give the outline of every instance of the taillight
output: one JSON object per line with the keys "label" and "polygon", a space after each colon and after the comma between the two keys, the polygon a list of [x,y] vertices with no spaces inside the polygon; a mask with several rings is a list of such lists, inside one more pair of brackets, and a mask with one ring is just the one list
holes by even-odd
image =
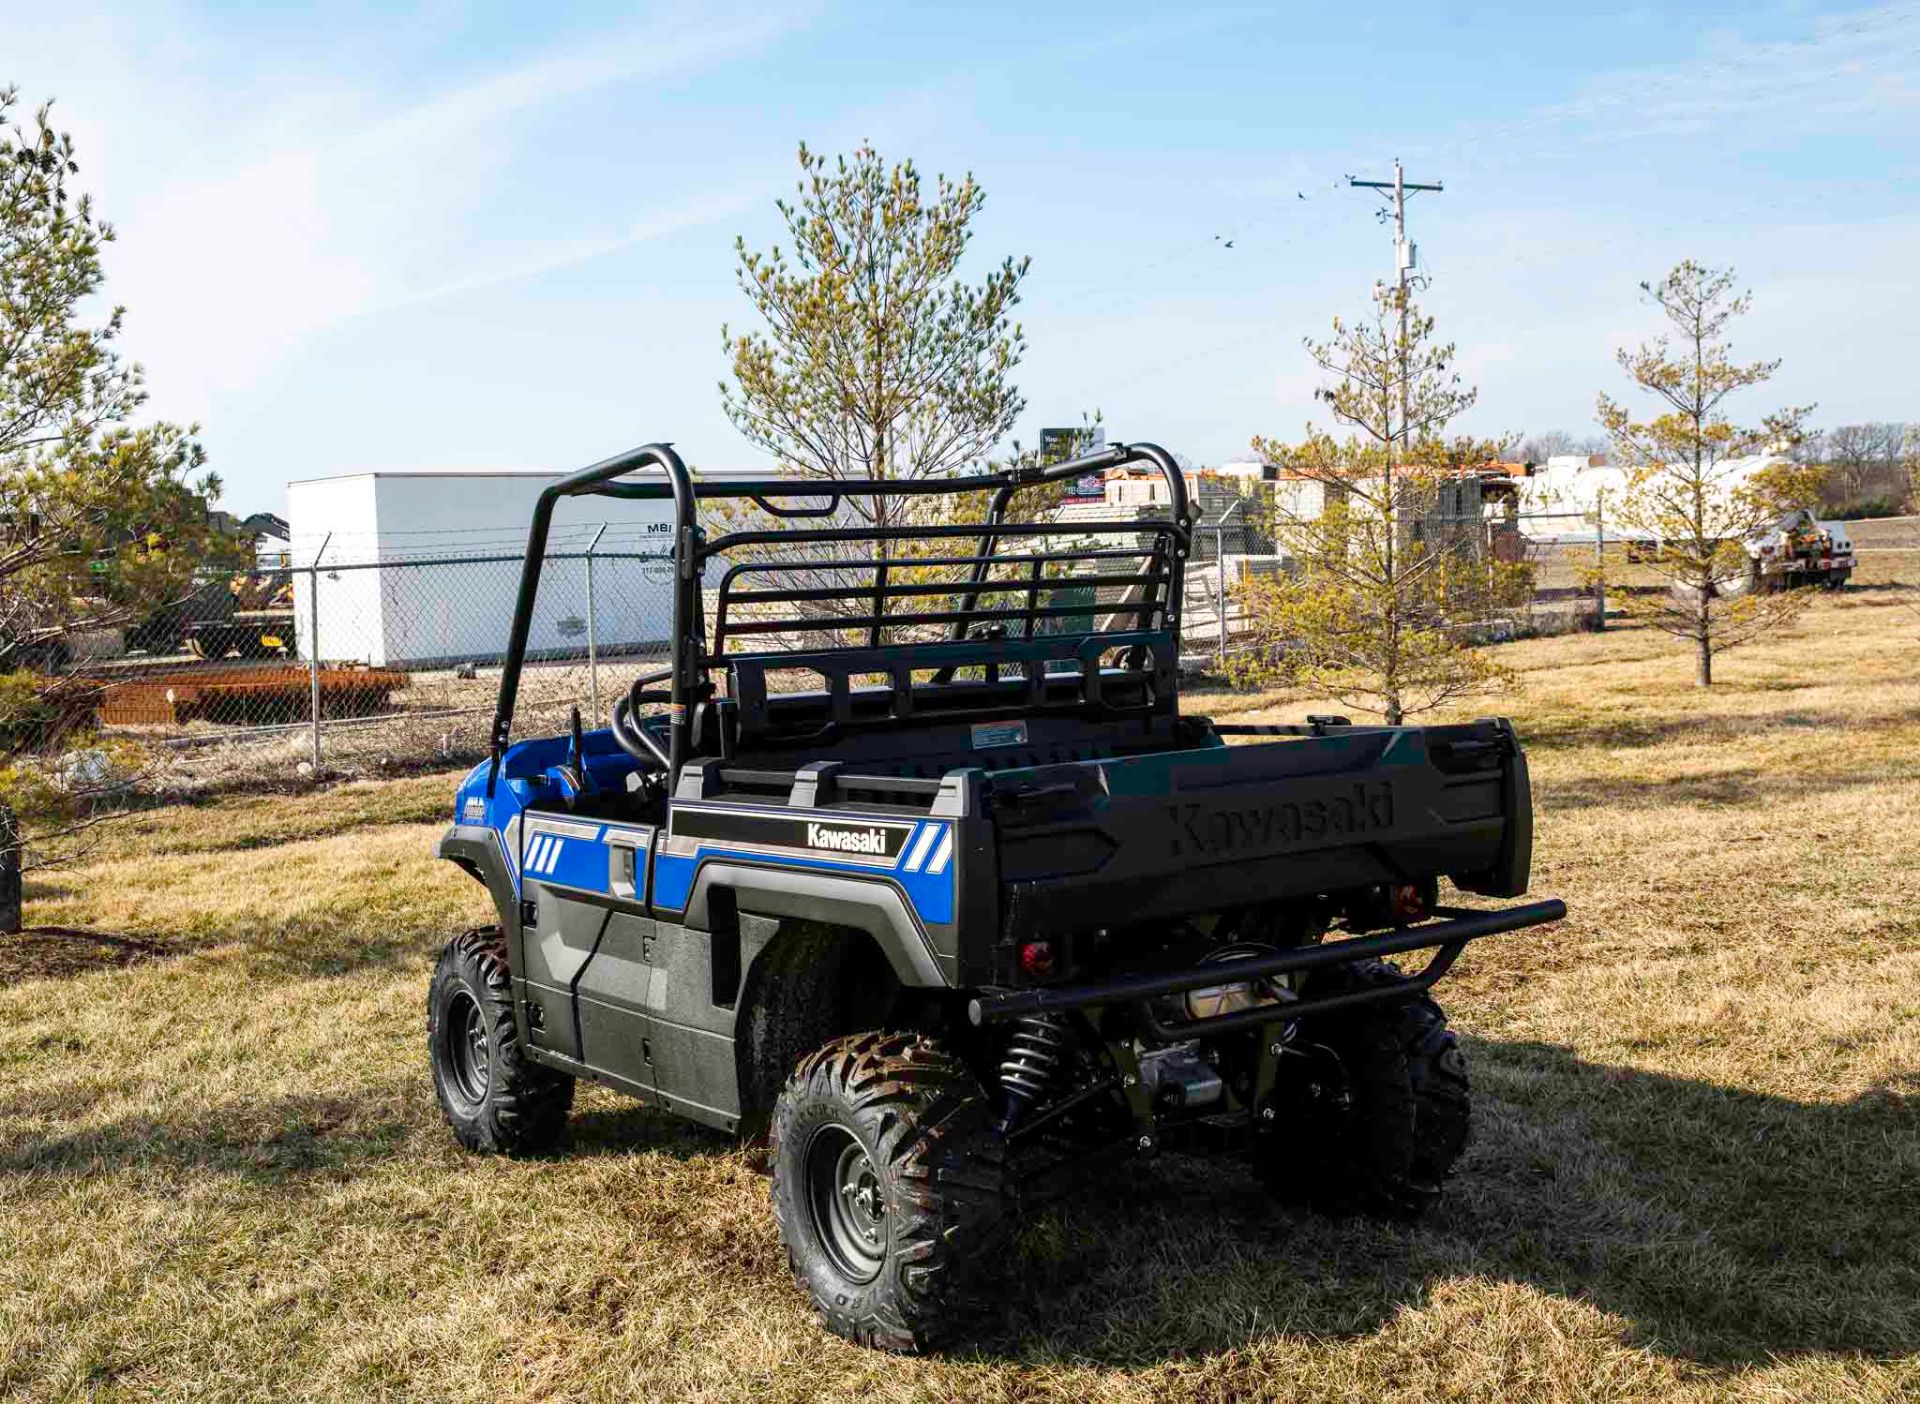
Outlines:
{"label": "taillight", "polygon": [[1393,917],[1396,923],[1409,924],[1423,920],[1431,913],[1424,888],[1416,883],[1395,884],[1392,890],[1391,903]]}
{"label": "taillight", "polygon": [[1054,957],[1050,941],[1036,941],[1022,944],[1019,954],[1019,967],[1024,974],[1038,978],[1048,978],[1054,973]]}

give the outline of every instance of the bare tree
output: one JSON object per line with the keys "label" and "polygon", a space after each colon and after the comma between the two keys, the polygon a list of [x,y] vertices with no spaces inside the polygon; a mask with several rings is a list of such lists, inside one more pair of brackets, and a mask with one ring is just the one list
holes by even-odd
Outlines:
{"label": "bare tree", "polygon": [[1796,455],[1798,461],[1824,467],[1828,473],[1822,489],[1822,509],[1838,517],[1863,512],[1895,513],[1911,506],[1913,471],[1920,454],[1920,426],[1897,422],[1870,422],[1838,426],[1811,436]]}
{"label": "bare tree", "polygon": [[1295,562],[1290,574],[1250,581],[1239,592],[1256,647],[1228,666],[1240,682],[1278,681],[1381,713],[1389,725],[1504,680],[1505,673],[1485,649],[1474,647],[1470,629],[1525,594],[1527,568],[1494,559],[1477,510],[1464,522],[1448,491],[1501,450],[1501,444],[1447,436],[1447,426],[1477,398],[1453,370],[1454,346],[1433,339],[1433,320],[1410,307],[1402,321],[1398,288],[1383,287],[1371,318],[1351,326],[1337,319],[1329,342],[1307,342],[1308,354],[1332,382],[1319,393],[1346,437],[1312,429],[1297,446],[1257,437],[1251,446],[1258,458],[1281,465],[1290,479],[1273,499],[1268,522],[1278,545]]}
{"label": "bare tree", "polygon": [[1566,430],[1552,429],[1527,435],[1520,440],[1514,451],[1522,462],[1539,465],[1545,463],[1552,457],[1570,455],[1596,455],[1605,453],[1608,445],[1604,435],[1576,435]]}
{"label": "bare tree", "polygon": [[1745,541],[1791,507],[1810,505],[1818,493],[1819,470],[1784,462],[1755,469],[1753,456],[1788,449],[1802,438],[1807,408],[1787,408],[1768,415],[1756,427],[1736,427],[1722,410],[1734,392],[1769,381],[1780,362],[1734,363],[1726,329],[1750,307],[1750,295],[1733,293],[1733,274],[1686,260],[1655,284],[1640,285],[1666,316],[1676,332],[1616,358],[1637,387],[1655,397],[1661,411],[1645,422],[1602,393],[1598,411],[1628,476],[1628,489],[1619,503],[1609,502],[1611,523],[1658,544],[1653,563],[1671,587],[1658,596],[1623,598],[1626,612],[1694,646],[1697,686],[1710,686],[1714,656],[1790,618],[1804,600],[1803,591],[1763,596],[1753,589]]}

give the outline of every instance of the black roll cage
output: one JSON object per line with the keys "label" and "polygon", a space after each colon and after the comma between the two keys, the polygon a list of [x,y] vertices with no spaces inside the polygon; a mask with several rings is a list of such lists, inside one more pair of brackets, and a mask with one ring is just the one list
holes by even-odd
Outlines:
{"label": "black roll cage", "polygon": [[[1058,586],[1042,578],[1043,552],[1011,557],[994,553],[1000,541],[1071,532],[1154,534],[1152,569],[1113,577],[1143,584],[1142,599],[1109,608],[1109,614],[1137,614],[1137,633],[1115,635],[1115,643],[1129,643],[1146,631],[1156,610],[1176,632],[1192,524],[1184,476],[1170,454],[1153,444],[1121,444],[1056,464],[929,479],[855,479],[826,482],[796,478],[697,480],[669,443],[651,443],[588,466],[545,487],[535,504],[491,734],[488,792],[492,794],[508,742],[554,510],[560,499],[589,494],[629,500],[673,500],[674,516],[667,770],[671,784],[688,758],[688,713],[712,692],[706,668],[726,656],[728,586],[756,568],[733,565],[722,583],[714,651],[706,652],[702,593],[706,562],[729,547],[803,539],[816,543],[873,544],[877,559],[824,564],[826,568],[873,567],[872,613],[833,626],[869,628],[868,653],[880,648],[880,625],[904,622],[885,613],[886,600],[933,593],[923,585],[889,581],[885,542],[914,539],[973,539],[973,550],[910,563],[970,566],[963,592],[957,609],[905,617],[912,622],[949,626],[953,641],[966,640],[974,623],[1011,616],[1025,621],[1030,640],[1036,619],[1086,617],[1096,608],[1041,606],[1037,596]],[[775,518],[805,520],[833,516],[845,499],[963,494],[992,490],[985,520],[979,524],[878,526],[730,532],[709,542],[695,515],[699,500],[747,499]],[[1005,522],[1007,507],[1021,490],[1142,462],[1157,468],[1169,489],[1165,519],[1076,523],[1071,527]],[[982,593],[1008,593],[1013,586],[988,580],[993,565],[1030,562],[1032,578],[1024,611],[982,609]],[[848,591],[775,590],[740,594],[757,602],[844,598]],[[1079,552],[1088,561],[1147,555],[1145,550]],[[663,479],[626,480],[626,475],[647,467],[661,470]],[[1029,661],[1029,681],[1035,693],[1042,689],[1044,669]],[[734,623],[732,633],[771,632],[771,625]],[[1097,659],[1083,663],[1097,688]],[[795,499],[816,499],[812,506],[777,505]]]}

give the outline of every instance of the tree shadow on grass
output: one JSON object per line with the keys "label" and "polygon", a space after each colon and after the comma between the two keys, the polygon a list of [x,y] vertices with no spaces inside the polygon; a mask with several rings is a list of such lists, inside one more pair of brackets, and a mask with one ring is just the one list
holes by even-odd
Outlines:
{"label": "tree shadow on grass", "polygon": [[270,926],[252,922],[195,926],[162,934],[135,934],[56,926],[28,927],[18,934],[0,934],[0,986],[28,980],[66,978],[109,966],[125,967],[163,958],[175,958],[231,948],[264,980],[340,977],[376,970],[398,970],[430,959],[447,937],[442,929],[369,933],[342,930],[332,924],[290,921]]}
{"label": "tree shadow on grass", "polygon": [[429,965],[449,935],[439,927],[424,929],[356,929],[331,919],[291,918],[272,923],[252,920],[196,925],[165,938],[165,948],[175,956],[215,953],[242,961],[248,971],[263,981],[329,979]]}
{"label": "tree shadow on grass", "polygon": [[[208,1171],[271,1184],[314,1174],[336,1179],[426,1148],[426,1136],[445,1151],[458,1146],[433,1104],[429,1076],[423,1064],[419,1074],[351,1094],[301,1094],[230,1098],[209,1106],[157,1115],[134,1115],[52,1136],[7,1129],[8,1119],[38,1121],[70,1119],[87,1101],[69,1085],[41,1091],[0,1090],[0,1175],[84,1176],[132,1169],[167,1172]],[[632,1103],[579,1110],[569,1121],[567,1141],[548,1155],[526,1158],[555,1160],[645,1152],[687,1161],[727,1153],[738,1143],[720,1133]],[[84,1056],[84,1040],[59,1040],[57,1052]]]}
{"label": "tree shadow on grass", "polygon": [[165,943],[113,933],[53,926],[28,927],[17,933],[0,934],[0,986],[32,979],[62,978],[106,967],[123,967],[173,955],[177,952]]}
{"label": "tree shadow on grass", "polygon": [[31,874],[22,877],[22,899],[24,903],[56,901],[72,896],[75,890],[72,886],[51,879],[43,875]]}
{"label": "tree shadow on grass", "polygon": [[1786,769],[1733,766],[1713,771],[1672,777],[1655,782],[1631,777],[1588,776],[1580,779],[1541,781],[1535,793],[1542,809],[1550,812],[1599,808],[1632,809],[1636,807],[1683,804],[1762,809],[1883,784],[1894,778],[1884,770],[1830,767]]}
{"label": "tree shadow on grass", "polygon": [[[1920,719],[1920,708],[1907,707],[1865,717],[1813,711],[1774,713],[1751,717],[1693,713],[1668,716],[1597,718],[1587,715],[1549,715],[1528,719],[1520,729],[1520,740],[1530,752],[1634,749],[1695,740],[1732,741],[1790,730],[1831,730],[1852,733],[1905,726]],[[1796,686],[1719,684],[1719,690],[1792,691]]]}
{"label": "tree shadow on grass", "polygon": [[[308,1173],[353,1171],[400,1153],[411,1129],[404,1117],[381,1114],[374,1106],[392,1106],[388,1098],[319,1094],[232,1099],[194,1111],[154,1116],[131,1116],[53,1136],[14,1132],[0,1135],[0,1176],[60,1177],[87,1176],[131,1169],[166,1172],[215,1171],[254,1181],[277,1182]],[[0,1102],[0,1117],[71,1114],[76,1097],[69,1088],[39,1099],[10,1098]]]}
{"label": "tree shadow on grass", "polygon": [[1868,1095],[1846,1104],[1813,1104],[1581,1062],[1561,1047],[1480,1043],[1470,1048],[1478,1087],[1476,1143],[1436,1214],[1420,1226],[1334,1220],[1269,1205],[1251,1175],[1228,1165],[1178,1157],[1129,1163],[1027,1228],[1012,1304],[1019,1321],[973,1343],[976,1351],[1031,1363],[1075,1359],[1123,1367],[1236,1349],[1276,1336],[1357,1337],[1380,1332],[1402,1308],[1423,1306],[1437,1283],[1474,1278],[1524,1283],[1623,1317],[1630,1343],[1709,1364],[1738,1367],[1811,1350],[1893,1356],[1920,1349],[1920,1085]]}

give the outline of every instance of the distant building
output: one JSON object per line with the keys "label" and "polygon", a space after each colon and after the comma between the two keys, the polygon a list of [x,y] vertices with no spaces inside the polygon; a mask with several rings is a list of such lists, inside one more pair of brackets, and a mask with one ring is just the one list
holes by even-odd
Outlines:
{"label": "distant building", "polygon": [[[318,561],[320,578],[317,644],[319,657],[385,666],[451,663],[498,658],[506,647],[529,525],[539,493],[564,474],[552,470],[364,472],[288,483],[290,557],[297,568]],[[669,636],[673,503],[588,496],[564,498],[557,505],[529,645],[530,656],[576,656],[588,638],[586,552],[595,553],[594,640],[609,652],[661,642]],[[313,651],[312,573],[297,569],[293,582],[300,657]],[[757,470],[701,470],[696,476],[766,476]]]}

